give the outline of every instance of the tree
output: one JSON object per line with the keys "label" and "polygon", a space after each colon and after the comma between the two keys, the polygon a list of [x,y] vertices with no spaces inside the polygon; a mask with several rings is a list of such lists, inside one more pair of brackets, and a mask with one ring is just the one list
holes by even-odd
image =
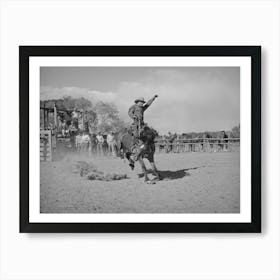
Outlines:
{"label": "tree", "polygon": [[[79,112],[83,111],[84,118],[86,119],[89,125],[94,131],[98,130],[107,133],[110,131],[121,131],[127,127],[127,124],[119,118],[119,113],[117,108],[114,103],[98,102],[93,105],[90,101],[82,97],[80,98],[73,98],[70,96],[66,96],[61,99],[54,99],[42,101],[40,102],[42,107],[53,109],[54,106],[56,106],[58,110],[61,109],[67,110],[68,112],[63,113],[62,119],[65,119],[70,122],[71,118],[71,113],[75,107]],[[53,118],[54,117],[50,116],[49,122],[53,124]]]}
{"label": "tree", "polygon": [[42,101],[40,103],[41,107],[52,108],[55,106],[59,109],[74,110],[72,109],[77,108],[79,110],[88,110],[93,107],[91,101],[88,100],[82,97],[80,98],[73,98],[70,96],[65,96],[61,99],[54,99]]}
{"label": "tree", "polygon": [[119,117],[119,113],[117,107],[112,103],[99,102],[94,105],[93,110],[96,112],[97,116],[97,128],[99,131],[108,132],[113,130],[114,131],[119,131],[123,129],[126,125]]}
{"label": "tree", "polygon": [[239,125],[232,128],[231,133],[233,138],[240,138],[240,123]]}

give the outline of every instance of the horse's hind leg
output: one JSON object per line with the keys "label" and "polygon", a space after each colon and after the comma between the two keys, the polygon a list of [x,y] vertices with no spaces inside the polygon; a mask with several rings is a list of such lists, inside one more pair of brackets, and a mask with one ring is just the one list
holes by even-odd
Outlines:
{"label": "horse's hind leg", "polygon": [[158,171],[154,162],[151,162],[152,169],[155,176],[155,180],[161,180],[161,177]]}
{"label": "horse's hind leg", "polygon": [[126,153],[126,157],[129,162],[129,166],[130,166],[133,171],[135,167],[135,162],[134,161],[131,157],[131,153]]}
{"label": "horse's hind leg", "polygon": [[142,157],[138,157],[140,158],[138,160],[141,166],[144,176],[144,180],[145,182],[150,181],[149,178],[147,174],[147,170]]}
{"label": "horse's hind leg", "polygon": [[155,180],[161,180],[161,177],[154,162],[154,158],[153,157],[154,156],[148,158],[148,159],[151,165],[153,173],[155,176]]}

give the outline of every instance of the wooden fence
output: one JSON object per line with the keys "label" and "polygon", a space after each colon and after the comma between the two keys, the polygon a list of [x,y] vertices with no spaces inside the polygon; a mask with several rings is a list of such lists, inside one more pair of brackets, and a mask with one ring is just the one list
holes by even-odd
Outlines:
{"label": "wooden fence", "polygon": [[[193,152],[208,152],[231,151],[235,151],[239,150],[240,146],[240,138],[205,138],[183,139],[177,139],[172,142],[161,138],[157,138],[155,142],[156,152],[176,153]],[[70,147],[73,143],[71,144],[69,138],[56,139],[51,130],[40,130],[40,161],[53,161],[53,153],[57,148],[58,143],[60,148],[65,146]]]}
{"label": "wooden fence", "polygon": [[156,152],[172,152],[176,153],[189,152],[210,152],[227,151],[231,151],[238,150],[240,145],[240,138],[205,138],[183,139],[177,139],[172,142],[168,142],[170,141],[164,139],[158,138],[156,141]]}
{"label": "wooden fence", "polygon": [[40,161],[52,161],[52,152],[53,148],[52,141],[52,134],[51,130],[41,130],[40,133]]}

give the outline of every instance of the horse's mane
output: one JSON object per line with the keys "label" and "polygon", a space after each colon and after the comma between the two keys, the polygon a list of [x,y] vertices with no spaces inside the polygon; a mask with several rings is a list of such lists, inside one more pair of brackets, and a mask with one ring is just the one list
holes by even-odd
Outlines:
{"label": "horse's mane", "polygon": [[142,131],[140,135],[141,140],[143,140],[145,142],[149,143],[154,142],[154,140],[158,135],[158,133],[153,129],[147,126],[145,126]]}

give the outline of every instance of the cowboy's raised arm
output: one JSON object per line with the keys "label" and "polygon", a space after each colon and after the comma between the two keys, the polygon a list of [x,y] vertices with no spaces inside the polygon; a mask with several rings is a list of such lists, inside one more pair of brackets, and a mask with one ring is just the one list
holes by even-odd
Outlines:
{"label": "cowboy's raised arm", "polygon": [[147,101],[143,107],[144,109],[144,111],[150,106],[155,99],[156,97],[157,99],[158,95],[154,95],[149,101]]}

